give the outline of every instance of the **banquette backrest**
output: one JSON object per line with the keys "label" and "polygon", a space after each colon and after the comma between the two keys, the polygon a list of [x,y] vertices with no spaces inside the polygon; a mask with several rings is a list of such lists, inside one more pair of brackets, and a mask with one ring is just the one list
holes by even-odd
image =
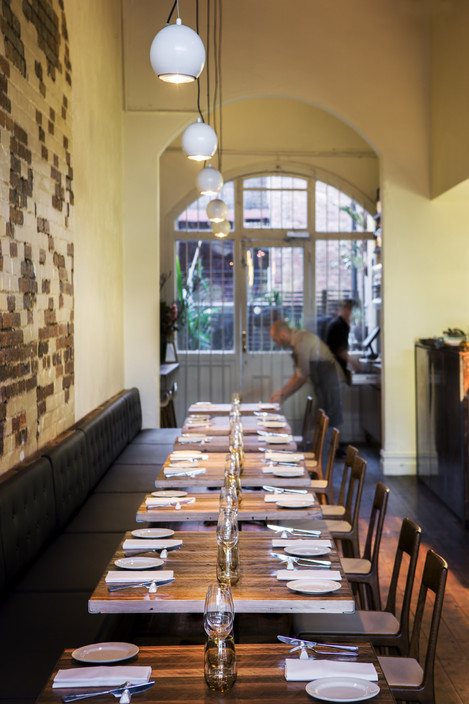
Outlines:
{"label": "banquette backrest", "polygon": [[57,529],[57,520],[55,494],[51,462],[45,457],[39,457],[19,470],[11,470],[0,483],[0,531],[2,551],[2,566],[0,570],[0,581],[3,575],[3,588],[13,582],[27,565],[52,538]]}

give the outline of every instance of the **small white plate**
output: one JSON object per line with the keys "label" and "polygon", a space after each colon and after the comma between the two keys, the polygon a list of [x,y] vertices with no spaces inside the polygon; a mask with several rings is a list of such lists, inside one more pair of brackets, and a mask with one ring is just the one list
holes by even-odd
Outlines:
{"label": "small white plate", "polygon": [[380,691],[379,686],[375,683],[363,679],[352,677],[328,677],[315,680],[307,684],[305,688],[308,694],[323,701],[338,702],[356,702],[366,700],[376,696]]}
{"label": "small white plate", "polygon": [[133,657],[138,654],[139,648],[135,644],[122,642],[103,642],[84,646],[77,649],[72,652],[72,657],[79,662],[92,663],[110,663],[122,661]]}
{"label": "small white plate", "polygon": [[286,583],[286,585],[290,590],[307,594],[322,594],[334,592],[341,588],[341,583],[333,580],[316,580],[298,579]]}
{"label": "small white plate", "polygon": [[184,491],[168,489],[169,490],[161,490],[152,492],[152,496],[157,497],[161,497],[180,498],[187,496],[188,492]]}
{"label": "small white plate", "polygon": [[287,437],[264,436],[260,439],[262,440],[269,444],[284,444],[289,445],[292,440],[291,436]]}
{"label": "small white plate", "polygon": [[315,501],[310,499],[298,498],[292,496],[292,498],[282,498],[276,501],[277,506],[284,508],[305,508],[310,507],[315,505]]}
{"label": "small white plate", "polygon": [[326,555],[330,553],[330,548],[326,547],[316,546],[312,546],[310,547],[285,547],[285,553],[289,555],[301,557],[305,557],[310,556],[312,557]]}
{"label": "small white plate", "polygon": [[137,529],[132,531],[132,536],[139,538],[145,538],[149,539],[170,537],[174,535],[174,530],[165,528],[145,528],[143,529]]}
{"label": "small white plate", "polygon": [[272,471],[274,476],[287,478],[290,477],[297,477],[304,476],[304,469],[302,468],[294,469],[296,468],[277,468]]}
{"label": "small white plate", "polygon": [[118,567],[125,569],[134,570],[142,570],[155,568],[164,564],[164,560],[159,558],[143,557],[128,557],[126,558],[122,558],[115,561],[114,564]]}

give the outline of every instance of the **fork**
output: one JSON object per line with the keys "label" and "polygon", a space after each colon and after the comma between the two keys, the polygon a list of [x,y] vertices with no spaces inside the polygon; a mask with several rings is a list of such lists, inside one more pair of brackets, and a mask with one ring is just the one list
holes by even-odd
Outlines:
{"label": "fork", "polygon": [[304,558],[286,555],[271,552],[271,555],[276,558],[286,562],[290,561],[300,566],[309,566],[310,563],[316,564],[323,567],[330,567],[332,563],[330,560],[323,560],[312,558]]}

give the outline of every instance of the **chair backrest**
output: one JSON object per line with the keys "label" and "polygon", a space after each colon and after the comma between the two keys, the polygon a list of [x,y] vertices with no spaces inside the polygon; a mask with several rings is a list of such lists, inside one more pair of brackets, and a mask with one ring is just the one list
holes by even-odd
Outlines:
{"label": "chair backrest", "polygon": [[396,600],[400,573],[402,566],[404,554],[408,556],[408,564],[404,590],[399,619],[400,625],[399,629],[401,644],[398,648],[403,655],[407,655],[409,648],[409,617],[412,593],[421,539],[421,528],[408,518],[404,518],[402,523],[397,547],[394,562],[386,605],[384,610],[393,614],[397,617]]}
{"label": "chair backrest", "polygon": [[318,464],[318,471],[322,476],[322,457],[325,439],[329,422],[329,418],[321,408],[320,411],[320,416],[318,410],[318,418],[313,439],[312,447],[312,451]]}
{"label": "chair backrest", "polygon": [[409,657],[419,660],[420,652],[421,628],[427,600],[428,592],[433,592],[434,596],[430,631],[425,633],[426,649],[425,660],[423,664],[424,678],[421,689],[429,688],[433,689],[433,676],[436,647],[448,570],[448,565],[446,561],[431,549],[429,549],[426,556],[415,614],[409,651]]}
{"label": "chair backrest", "polygon": [[301,445],[300,449],[304,451],[309,451],[312,445],[312,441],[311,434],[312,436],[313,416],[313,399],[311,396],[307,396],[305,409],[303,417],[301,437]]}
{"label": "chair backrest", "polygon": [[366,461],[357,455],[354,460],[350,474],[346,497],[344,505],[345,507],[344,520],[350,523],[353,530],[358,531],[358,526],[359,514],[367,464]]}
{"label": "chair backrest", "polygon": [[376,486],[364,549],[363,558],[371,561],[372,565],[377,565],[380,545],[390,490],[382,482],[378,482]]}
{"label": "chair backrest", "polygon": [[[332,484],[334,468],[335,459],[339,443],[340,431],[336,428],[332,428],[329,449],[326,467],[325,475],[325,479],[331,487],[332,491]],[[331,492],[331,504],[333,501],[333,495]]]}
{"label": "chair backrest", "polygon": [[347,448],[343,471],[340,488],[339,490],[338,505],[345,505],[345,501],[346,491],[355,458],[358,456],[358,449],[353,446],[349,445]]}

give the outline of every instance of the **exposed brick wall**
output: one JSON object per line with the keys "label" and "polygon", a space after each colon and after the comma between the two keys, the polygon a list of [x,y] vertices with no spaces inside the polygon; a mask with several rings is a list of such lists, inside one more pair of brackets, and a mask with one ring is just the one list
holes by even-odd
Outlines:
{"label": "exposed brick wall", "polygon": [[70,210],[73,204],[73,181],[70,112],[72,78],[63,0],[0,0],[0,379],[0,473],[31,453],[71,424],[74,419],[74,376],[73,281],[74,253],[73,234],[70,228]]}

